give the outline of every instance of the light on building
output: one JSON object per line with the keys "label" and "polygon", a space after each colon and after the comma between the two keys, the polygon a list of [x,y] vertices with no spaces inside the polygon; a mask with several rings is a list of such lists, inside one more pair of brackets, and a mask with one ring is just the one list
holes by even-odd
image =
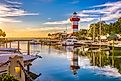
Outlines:
{"label": "light on building", "polygon": [[20,73],[20,67],[18,66],[15,67],[15,72],[18,73]]}

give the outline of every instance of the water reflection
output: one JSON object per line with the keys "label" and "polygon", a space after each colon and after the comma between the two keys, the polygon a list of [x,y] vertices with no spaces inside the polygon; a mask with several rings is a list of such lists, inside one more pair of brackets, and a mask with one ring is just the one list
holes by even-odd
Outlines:
{"label": "water reflection", "polygon": [[[65,50],[67,54],[67,58],[70,59],[70,69],[73,73],[75,75],[77,74],[79,69],[84,68],[92,70],[97,74],[109,76],[114,77],[121,77],[121,55],[120,57],[121,52],[117,51],[112,51],[114,52],[109,51],[105,51],[89,52],[90,51],[84,52],[73,52],[79,48],[75,48],[72,46],[66,46],[68,47],[63,47],[63,50]],[[60,48],[62,48],[61,46]]]}
{"label": "water reflection", "polygon": [[[87,56],[90,60],[91,66],[96,66],[96,68],[91,67],[96,70],[98,69],[98,74],[100,71],[100,74],[108,76],[112,76],[117,77],[121,76],[120,74],[121,72],[121,62],[120,64],[121,58],[118,58],[116,57],[117,53],[116,51],[115,54],[114,52],[105,51],[102,51],[98,52],[92,52],[82,53],[84,54],[81,53],[78,55],[83,56]],[[113,56],[113,52],[114,53],[114,54]],[[118,55],[120,55],[119,53]]]}
{"label": "water reflection", "polygon": [[[78,61],[79,60],[78,57],[79,57],[77,53],[76,55],[73,51],[76,49],[72,46],[69,46],[65,47],[67,54],[67,58],[71,59],[70,60],[70,69],[73,73],[75,76],[77,73],[78,69],[80,69],[80,67]],[[69,58],[69,56],[70,56],[70,57]]]}
{"label": "water reflection", "polygon": [[[42,73],[42,77],[41,75],[37,80],[38,81],[68,81],[66,80],[73,81],[120,81],[121,75],[121,55],[120,57],[121,52],[119,51],[113,51],[115,52],[109,51],[89,51],[79,52],[75,52],[75,51],[80,48],[76,48],[72,46],[71,47],[69,46],[65,47],[59,46],[49,46],[35,45],[31,45],[31,51],[33,52],[37,52],[38,50],[39,54],[37,54],[43,57],[43,59],[42,60],[38,59],[33,62],[31,67],[27,69],[33,70],[31,71],[38,73],[36,74]],[[24,46],[21,48],[25,48],[25,44],[24,44],[20,46]],[[117,78],[118,76],[118,80]],[[104,75],[106,76],[103,76]]]}

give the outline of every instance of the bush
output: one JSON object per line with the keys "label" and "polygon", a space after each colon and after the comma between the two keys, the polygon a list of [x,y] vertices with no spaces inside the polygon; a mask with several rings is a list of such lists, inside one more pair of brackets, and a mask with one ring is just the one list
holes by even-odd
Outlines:
{"label": "bush", "polygon": [[3,74],[1,75],[0,76],[0,81],[20,81],[18,79],[11,75],[7,74]]}

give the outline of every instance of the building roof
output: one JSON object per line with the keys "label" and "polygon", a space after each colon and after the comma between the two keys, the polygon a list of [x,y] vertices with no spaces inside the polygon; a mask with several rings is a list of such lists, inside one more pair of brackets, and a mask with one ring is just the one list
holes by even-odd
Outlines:
{"label": "building roof", "polygon": [[24,61],[28,61],[33,60],[39,57],[31,55],[24,55],[17,53],[7,53],[9,54],[5,53],[7,54],[0,54],[0,63],[4,63],[8,61],[9,59],[9,57],[15,57],[16,55],[21,56],[23,57]]}

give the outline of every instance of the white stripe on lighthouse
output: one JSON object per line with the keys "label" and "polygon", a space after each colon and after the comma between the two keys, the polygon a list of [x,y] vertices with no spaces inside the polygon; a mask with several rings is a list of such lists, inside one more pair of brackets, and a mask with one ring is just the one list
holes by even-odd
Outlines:
{"label": "white stripe on lighthouse", "polygon": [[78,29],[73,29],[73,32],[78,32]]}
{"label": "white stripe on lighthouse", "polygon": [[74,21],[73,20],[72,25],[78,25],[78,21]]}

